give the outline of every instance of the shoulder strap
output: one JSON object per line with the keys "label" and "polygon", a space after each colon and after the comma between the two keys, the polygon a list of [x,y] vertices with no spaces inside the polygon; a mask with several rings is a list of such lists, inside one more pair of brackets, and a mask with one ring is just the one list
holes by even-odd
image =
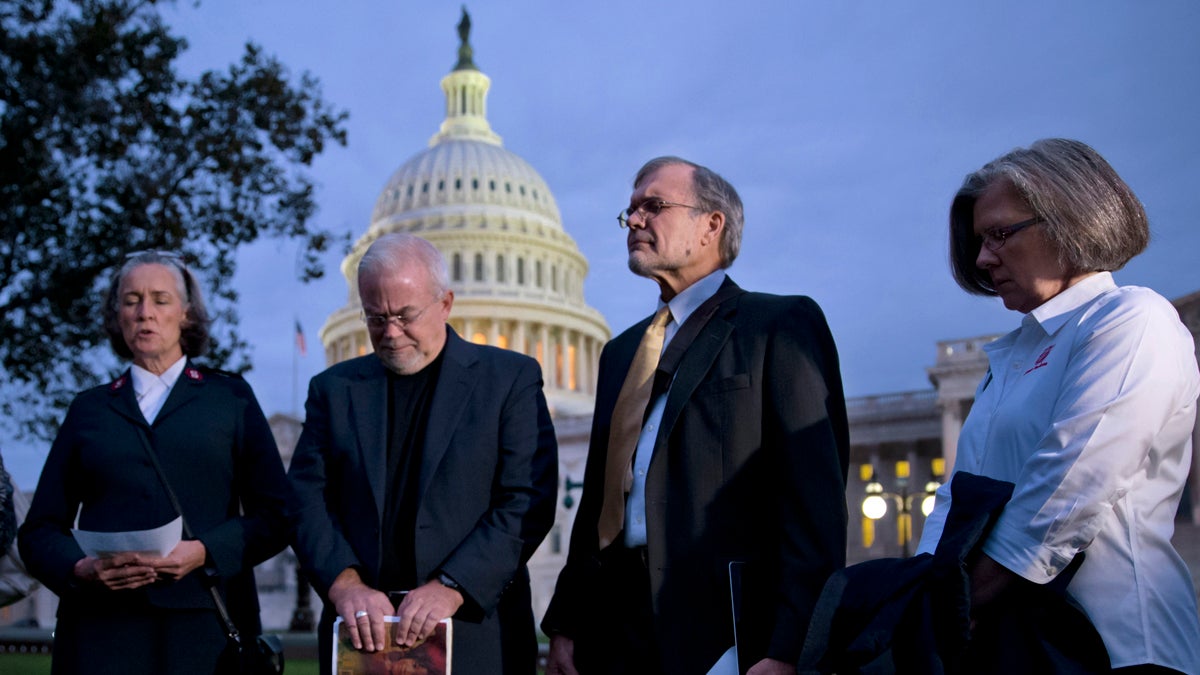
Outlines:
{"label": "shoulder strap", "polygon": [[[144,428],[137,426],[137,432],[156,472],[176,512],[181,519],[184,536],[189,539],[195,539],[181,508],[179,501],[167,478]],[[240,644],[241,640],[239,632],[232,620],[217,588],[212,584],[206,584],[211,595],[215,606],[222,622],[225,627],[228,638]]]}

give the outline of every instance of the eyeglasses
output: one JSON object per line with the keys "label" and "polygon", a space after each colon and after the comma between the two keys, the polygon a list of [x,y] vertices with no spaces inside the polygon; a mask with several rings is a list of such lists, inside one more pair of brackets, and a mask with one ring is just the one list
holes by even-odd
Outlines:
{"label": "eyeglasses", "polygon": [[981,242],[984,247],[993,252],[1000,250],[1009,238],[1016,233],[1040,222],[1043,220],[1039,215],[1006,227],[1002,227],[992,228],[984,232],[981,237]]}
{"label": "eyeglasses", "polygon": [[420,319],[427,310],[434,305],[441,302],[442,298],[435,298],[433,301],[422,308],[412,315],[408,316],[401,314],[390,315],[382,314],[367,314],[364,312],[360,312],[361,319],[365,322],[369,329],[376,330],[385,330],[387,326],[394,323],[399,328],[403,330]]}
{"label": "eyeglasses", "polygon": [[182,267],[186,265],[183,254],[175,251],[147,249],[128,253],[124,256],[126,261],[138,258],[160,258],[169,260]]}
{"label": "eyeglasses", "polygon": [[644,222],[658,215],[663,209],[671,207],[682,207],[700,210],[702,207],[680,203],[672,202],[656,198],[653,198],[642,201],[638,206],[628,208],[620,212],[617,216],[617,220],[621,228],[626,228],[630,227],[629,219],[636,214],[640,214]]}

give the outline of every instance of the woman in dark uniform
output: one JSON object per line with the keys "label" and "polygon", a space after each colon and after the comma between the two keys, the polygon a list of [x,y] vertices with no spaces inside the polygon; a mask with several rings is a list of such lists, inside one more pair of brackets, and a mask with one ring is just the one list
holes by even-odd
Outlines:
{"label": "woman in dark uniform", "polygon": [[[288,541],[284,509],[286,485],[280,458],[266,420],[249,386],[239,377],[203,368],[190,361],[207,350],[209,320],[196,280],[177,255],[158,251],[132,254],[114,275],[103,312],[105,327],[117,356],[132,360],[132,366],[113,382],[81,393],[73,401],[50,452],[18,542],[29,571],[60,597],[52,673],[214,673],[227,640],[208,587],[215,584],[243,635],[261,631],[252,567],[280,551]],[[69,532],[72,527],[93,531],[120,532],[155,528],[176,519],[177,513],[148,453],[156,454],[194,538],[185,537],[166,557],[129,551],[102,558],[87,557]]]}

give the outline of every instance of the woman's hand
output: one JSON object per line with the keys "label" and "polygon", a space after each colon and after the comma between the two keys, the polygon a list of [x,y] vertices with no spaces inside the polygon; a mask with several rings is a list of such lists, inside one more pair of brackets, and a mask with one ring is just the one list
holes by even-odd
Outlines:
{"label": "woman's hand", "polygon": [[1001,565],[985,554],[981,554],[970,571],[971,602],[973,613],[975,608],[984,608],[998,597],[1007,589],[1020,579],[1017,575]]}
{"label": "woman's hand", "polygon": [[204,565],[207,555],[207,551],[203,543],[197,540],[183,540],[165,558],[140,558],[140,562],[150,565],[157,573],[158,578],[167,580],[176,581]]}
{"label": "woman's hand", "polygon": [[158,580],[158,576],[154,567],[143,562],[136,553],[120,553],[111,557],[103,558],[85,557],[76,562],[73,574],[80,580],[90,584],[100,584],[111,590],[131,590],[150,584]]}

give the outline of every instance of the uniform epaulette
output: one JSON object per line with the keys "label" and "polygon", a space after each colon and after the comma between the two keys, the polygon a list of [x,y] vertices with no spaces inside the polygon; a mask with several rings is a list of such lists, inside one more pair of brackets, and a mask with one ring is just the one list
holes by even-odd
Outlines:
{"label": "uniform epaulette", "polygon": [[206,366],[193,366],[186,370],[197,370],[201,380],[205,376],[221,377],[244,381],[244,377],[240,374],[235,372],[223,370]]}

